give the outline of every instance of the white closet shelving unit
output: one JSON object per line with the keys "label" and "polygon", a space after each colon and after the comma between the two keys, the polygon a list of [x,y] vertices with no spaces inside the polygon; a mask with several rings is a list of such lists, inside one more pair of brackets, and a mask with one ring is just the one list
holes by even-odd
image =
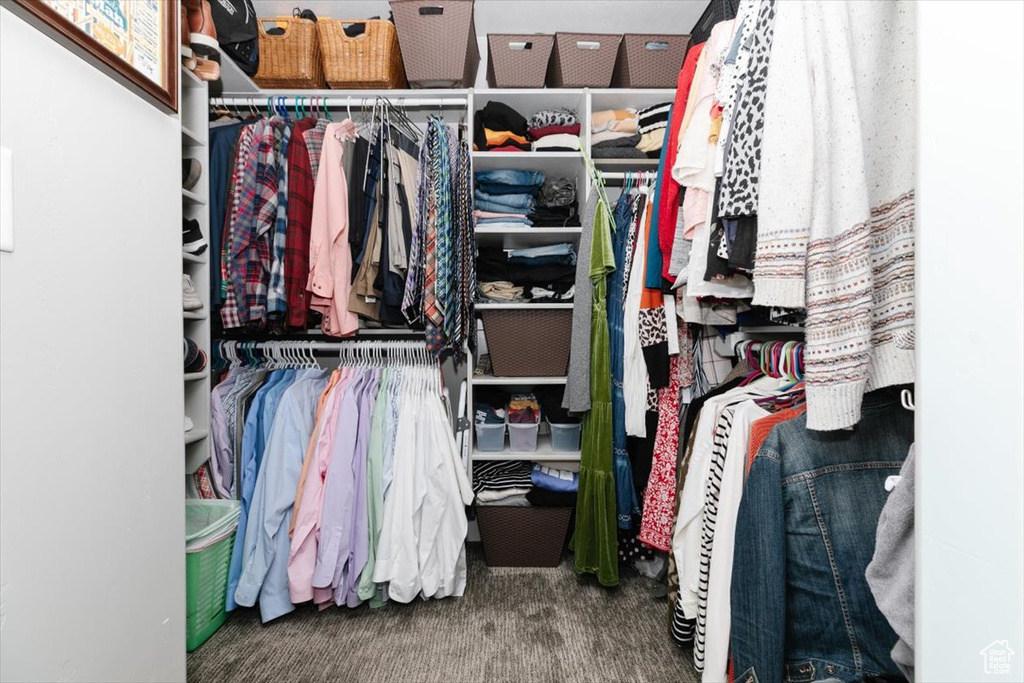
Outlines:
{"label": "white closet shelving unit", "polygon": [[[210,408],[210,382],[211,336],[209,290],[209,246],[203,254],[195,255],[182,251],[182,272],[190,276],[203,303],[203,309],[182,313],[184,336],[194,341],[207,355],[207,366],[203,371],[183,374],[184,406],[185,415],[193,421],[193,429],[184,433],[185,455],[184,471],[186,475],[194,473],[209,456]],[[202,168],[201,180],[190,190],[182,189],[183,213],[184,218],[197,220],[204,235],[209,239],[208,84],[183,67],[181,73],[180,110],[182,158],[198,158]]]}
{"label": "white closet shelving unit", "polygon": [[[329,98],[337,121],[339,113],[350,116],[357,122],[369,120],[369,111],[360,106],[377,96],[384,97],[399,105],[405,103],[410,119],[422,125],[430,114],[442,113],[451,120],[465,121],[471,139],[475,112],[491,101],[502,101],[527,118],[541,109],[568,107],[578,111],[581,123],[581,146],[590,151],[590,123],[592,111],[617,108],[639,108],[674,100],[675,89],[456,89],[381,91],[357,90],[262,90],[227,58],[222,64],[223,96],[229,105],[244,106],[250,102],[263,112],[270,97],[306,98],[305,105],[308,110],[321,98]],[[568,177],[575,180],[581,209],[590,186],[582,155],[574,152],[531,152],[515,153],[476,151],[471,154],[473,172],[503,169],[541,170],[550,178]],[[483,227],[476,230],[477,245],[514,249],[568,242],[579,245],[583,227],[577,225],[568,227],[495,229]],[[554,452],[543,428],[534,452],[512,451],[507,444],[503,451],[491,453],[479,452],[473,443],[475,434],[470,426],[470,456],[467,465],[471,475],[473,461],[516,459],[555,463],[560,467],[574,469],[578,467],[580,452]],[[468,378],[468,412],[472,415],[474,387],[496,386],[511,390],[527,391],[536,386],[566,385],[566,377],[518,377],[474,376],[476,358],[469,358],[456,379]],[[655,171],[658,159],[594,159],[597,169],[611,171]],[[476,310],[482,311],[506,308],[523,309],[571,309],[573,304],[477,303]],[[486,353],[486,340],[481,323],[478,319],[479,353]],[[394,334],[394,330],[365,329],[360,334]],[[346,111],[346,103],[351,103],[351,112]],[[293,100],[288,99],[289,111]]]}
{"label": "white closet shelving unit", "polygon": [[[472,91],[472,115],[490,101],[501,101],[528,118],[538,110],[566,107],[576,110],[581,120],[581,145],[590,152],[590,122],[593,111],[621,108],[640,108],[674,100],[675,89],[479,89]],[[584,161],[579,154],[572,152],[473,152],[473,172],[496,169],[542,170],[548,178],[568,177],[575,179],[581,211],[590,187]],[[479,246],[500,246],[506,250],[570,242],[578,248],[583,228],[578,225],[573,227],[556,228],[476,229],[476,239]],[[475,445],[475,430],[471,429],[470,470],[473,462],[501,460],[526,460],[552,464],[564,469],[578,469],[581,452],[554,452],[546,426],[542,424],[536,451],[516,451],[507,442],[504,450],[497,452],[480,452]],[[530,391],[536,387],[566,385],[567,377],[503,377],[491,375],[473,375],[473,364],[469,372],[469,403],[471,415],[475,388],[497,386],[509,391]],[[658,159],[593,159],[598,170],[617,171],[652,171],[657,169]],[[477,303],[477,311],[509,309],[571,309],[574,304]],[[480,353],[486,352],[487,347],[482,325],[477,325]]]}

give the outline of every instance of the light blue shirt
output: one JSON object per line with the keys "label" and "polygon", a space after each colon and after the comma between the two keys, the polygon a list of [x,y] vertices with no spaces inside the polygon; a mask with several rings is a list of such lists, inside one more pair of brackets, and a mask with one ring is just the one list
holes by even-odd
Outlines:
{"label": "light blue shirt", "polygon": [[[265,383],[254,396],[250,405],[244,425],[241,452],[241,510],[229,570],[226,598],[226,610],[231,611],[236,607],[235,592],[242,569],[242,558],[248,515],[255,487],[257,476],[278,400],[295,377],[296,369],[286,369],[271,372]],[[274,397],[272,406],[268,405],[272,396]]]}
{"label": "light blue shirt", "polygon": [[307,446],[313,431],[318,400],[327,383],[326,372],[312,370],[313,375],[301,374],[285,391],[278,405],[257,478],[245,534],[242,561],[243,569],[234,595],[238,605],[253,606],[259,598],[262,622],[266,622],[293,611],[288,588],[287,566],[290,543],[288,533],[298,481]]}

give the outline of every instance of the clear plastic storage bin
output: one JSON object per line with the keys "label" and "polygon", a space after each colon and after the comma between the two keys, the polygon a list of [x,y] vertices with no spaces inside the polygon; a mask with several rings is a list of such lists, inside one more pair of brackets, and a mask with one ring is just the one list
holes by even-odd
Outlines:
{"label": "clear plastic storage bin", "polygon": [[556,452],[575,452],[580,450],[581,423],[572,423],[560,424],[548,422],[551,435],[552,450]]}
{"label": "clear plastic storage bin", "polygon": [[505,424],[497,424],[475,423],[476,435],[476,449],[481,452],[497,452],[504,450],[504,444]]}
{"label": "clear plastic storage bin", "polygon": [[539,422],[531,424],[527,423],[507,423],[509,434],[510,449],[513,451],[524,452],[533,452],[537,450],[537,443],[539,427]]}

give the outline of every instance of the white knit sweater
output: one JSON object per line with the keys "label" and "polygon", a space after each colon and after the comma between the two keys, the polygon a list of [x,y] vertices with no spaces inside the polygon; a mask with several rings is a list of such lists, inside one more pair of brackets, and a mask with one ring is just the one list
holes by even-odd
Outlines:
{"label": "white knit sweater", "polygon": [[766,91],[754,304],[807,308],[806,376],[809,429],[828,430],[850,427],[859,420],[863,392],[914,380],[913,352],[898,348],[893,334],[913,326],[914,274],[915,65],[915,16],[912,2],[825,1],[778,2]]}

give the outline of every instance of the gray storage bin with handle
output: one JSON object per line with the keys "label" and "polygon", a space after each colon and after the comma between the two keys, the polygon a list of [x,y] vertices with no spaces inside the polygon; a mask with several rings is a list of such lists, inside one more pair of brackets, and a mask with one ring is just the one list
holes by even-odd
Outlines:
{"label": "gray storage bin with handle", "polygon": [[554,42],[554,35],[542,34],[488,34],[487,83],[493,88],[543,88]]}
{"label": "gray storage bin with handle", "polygon": [[407,78],[412,88],[467,88],[473,86],[480,57],[475,29],[473,0],[390,0]]}
{"label": "gray storage bin with handle", "polygon": [[599,88],[606,88],[610,86],[620,42],[622,38],[621,34],[603,34],[569,33],[558,32],[555,36],[553,52],[548,68],[547,83],[548,87],[580,88],[584,87]]}
{"label": "gray storage bin with handle", "polygon": [[690,37],[684,34],[625,34],[619,47],[612,82],[613,87],[632,88],[674,88],[677,84],[679,74],[688,48]]}

